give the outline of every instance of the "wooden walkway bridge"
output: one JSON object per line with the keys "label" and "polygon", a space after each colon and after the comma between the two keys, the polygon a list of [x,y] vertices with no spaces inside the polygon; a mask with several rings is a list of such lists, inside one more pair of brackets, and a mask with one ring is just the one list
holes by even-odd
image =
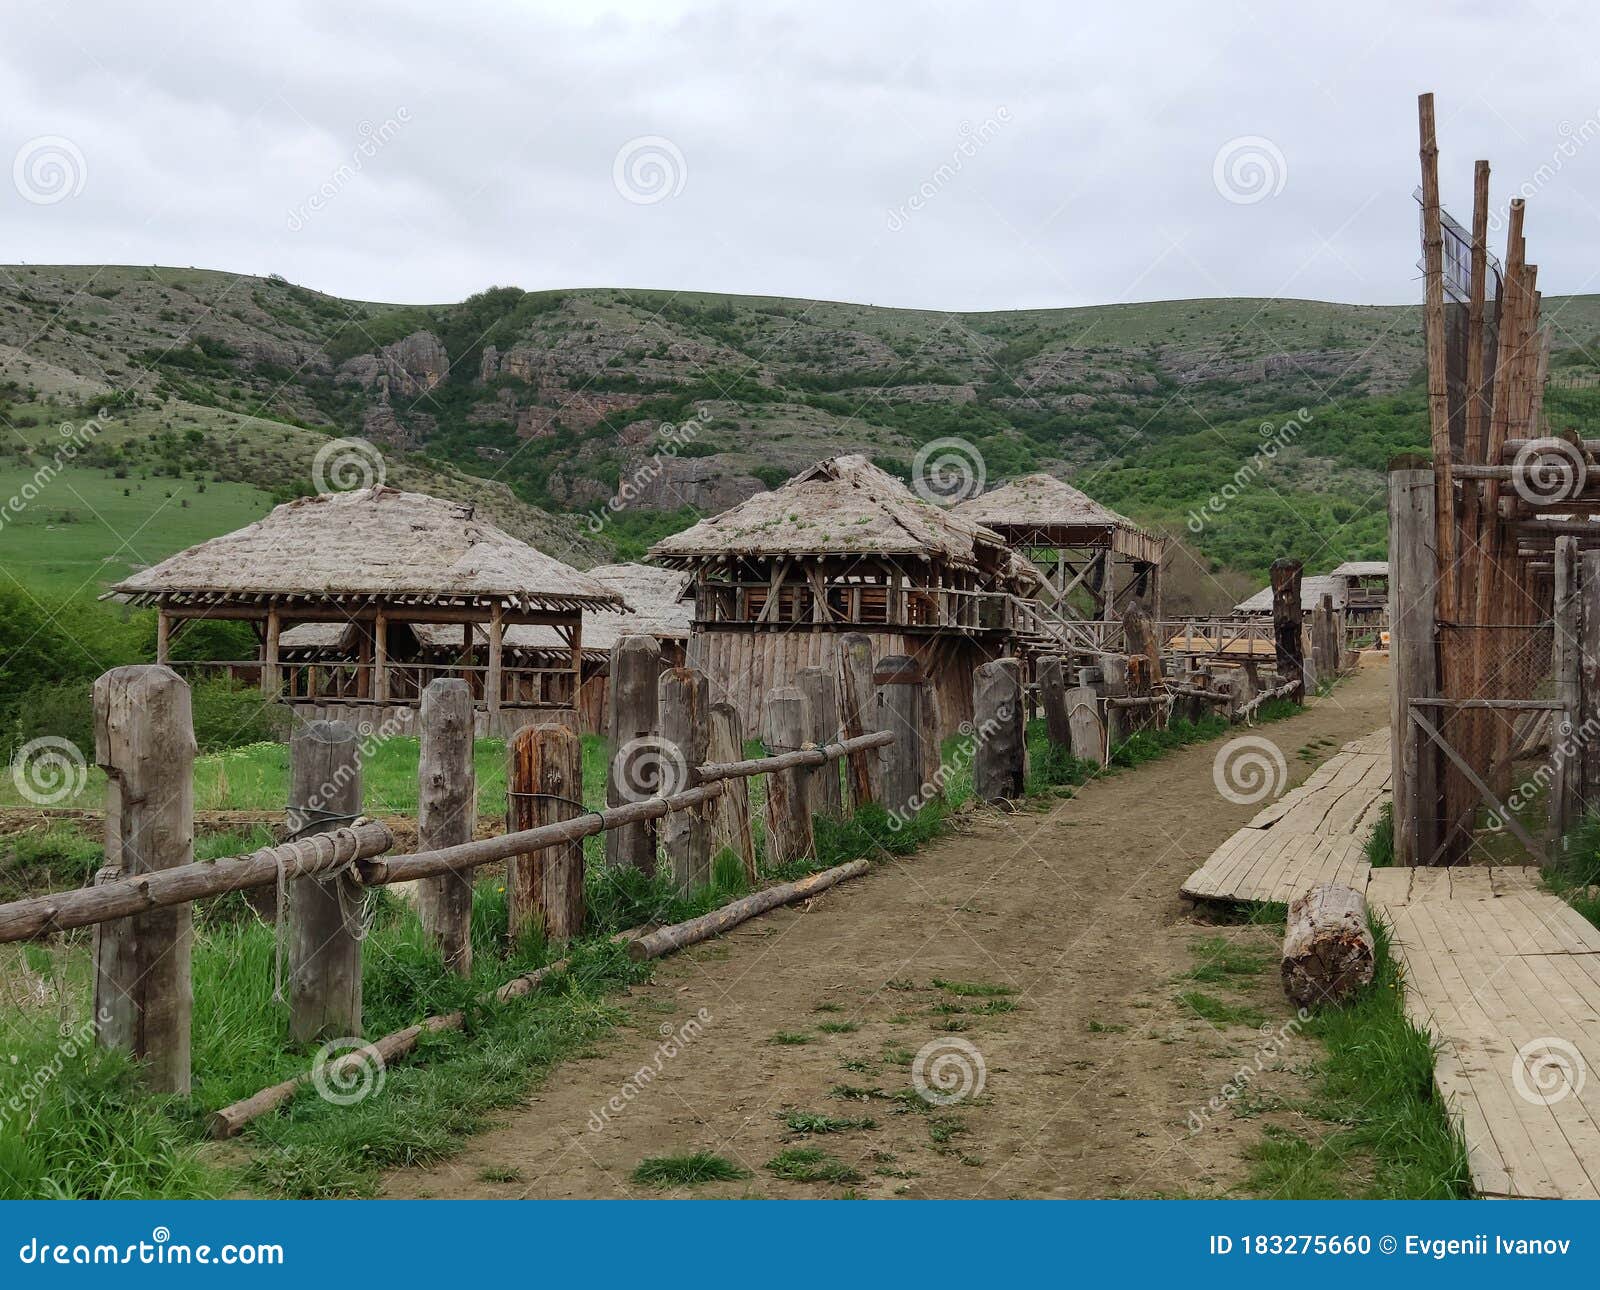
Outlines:
{"label": "wooden walkway bridge", "polygon": [[1434,1083],[1463,1131],[1473,1189],[1480,1197],[1600,1199],[1600,931],[1543,886],[1534,867],[1369,868],[1364,844],[1390,787],[1390,750],[1387,730],[1353,742],[1225,842],[1181,887],[1187,897],[1217,901],[1286,903],[1321,882],[1335,880],[1365,893],[1372,909],[1389,924],[1403,974],[1407,1014],[1438,1041]]}

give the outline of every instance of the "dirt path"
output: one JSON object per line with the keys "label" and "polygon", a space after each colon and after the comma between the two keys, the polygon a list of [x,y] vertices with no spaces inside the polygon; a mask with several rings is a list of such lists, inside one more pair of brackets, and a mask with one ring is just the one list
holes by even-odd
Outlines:
{"label": "dirt path", "polygon": [[[695,1195],[840,1195],[843,1184],[785,1182],[764,1166],[786,1147],[820,1147],[860,1176],[846,1184],[864,1196],[1097,1196],[1225,1193],[1245,1175],[1244,1150],[1261,1132],[1256,1113],[1230,1106],[1192,1134],[1189,1121],[1264,1044],[1256,1025],[1271,1029],[1291,1016],[1270,969],[1228,998],[1262,1015],[1216,1026],[1176,1000],[1196,942],[1219,935],[1269,949],[1260,928],[1206,926],[1181,905],[1178,882],[1259,808],[1222,799],[1212,781],[1219,740],[1101,780],[1049,810],[1006,817],[976,812],[956,835],[797,909],[782,911],[666,962],[624,1002],[631,1019],[591,1054],[560,1066],[528,1103],[445,1165],[390,1175],[387,1195],[571,1197],[661,1194],[628,1181],[644,1157],[713,1151],[749,1170],[749,1179],[697,1188]],[[1388,721],[1388,665],[1377,663],[1295,718],[1259,729],[1284,752],[1294,784],[1345,742]],[[942,1109],[893,1095],[913,1086],[912,1058],[928,1044],[984,1079],[983,1092]],[[1258,1111],[1316,1054],[1306,1051],[1272,1059],[1250,1092]],[[872,1121],[874,1126],[800,1137],[783,1119],[790,1110]],[[660,1045],[699,1013],[704,1021],[656,1071]],[[841,1097],[842,1084],[881,1096]]]}

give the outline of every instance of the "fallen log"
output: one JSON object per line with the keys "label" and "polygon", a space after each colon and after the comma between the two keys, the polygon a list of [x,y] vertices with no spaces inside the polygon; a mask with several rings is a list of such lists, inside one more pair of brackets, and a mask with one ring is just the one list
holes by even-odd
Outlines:
{"label": "fallen log", "polygon": [[1291,1001],[1303,1007],[1340,1000],[1372,982],[1375,958],[1374,942],[1367,920],[1367,907],[1364,895],[1340,883],[1321,883],[1290,904],[1281,964],[1284,987]]}
{"label": "fallen log", "polygon": [[629,957],[635,961],[653,959],[707,939],[773,908],[796,901],[866,872],[870,863],[864,859],[858,859],[792,882],[770,887],[729,903],[716,910],[685,922],[657,929],[631,941],[628,946]]}
{"label": "fallen log", "polygon": [[1274,688],[1263,691],[1247,702],[1239,707],[1233,718],[1237,721],[1247,721],[1267,701],[1278,698],[1291,697],[1300,687],[1300,682],[1287,682]]}

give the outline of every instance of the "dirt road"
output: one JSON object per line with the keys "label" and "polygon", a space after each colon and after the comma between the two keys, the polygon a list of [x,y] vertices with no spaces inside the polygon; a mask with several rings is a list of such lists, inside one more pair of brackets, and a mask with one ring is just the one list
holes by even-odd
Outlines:
{"label": "dirt road", "polygon": [[[1258,1016],[1216,1025],[1177,1000],[1199,943],[1216,936],[1270,950],[1261,928],[1210,926],[1183,908],[1178,883],[1259,807],[1226,801],[1212,782],[1220,740],[1106,778],[1042,812],[968,815],[958,834],[802,906],[747,924],[732,935],[669,960],[624,1002],[632,1020],[590,1055],[561,1065],[525,1105],[445,1165],[390,1175],[387,1195],[539,1197],[669,1195],[628,1181],[643,1158],[711,1151],[748,1170],[748,1178],[695,1188],[695,1195],[1039,1196],[1218,1195],[1237,1188],[1263,1120],[1232,1107],[1209,1113],[1204,1106],[1262,1045]],[[1344,742],[1387,723],[1388,665],[1377,662],[1298,716],[1257,730],[1282,749],[1295,784]],[[822,1148],[843,1180],[801,1183],[780,1178],[767,1163],[789,1148]],[[1291,1016],[1270,969],[1232,998],[1274,1027]],[[1291,1091],[1312,1050],[1272,1059],[1251,1097]],[[938,1093],[942,1073],[965,1098],[940,1108],[913,1094],[915,1055],[926,1050],[922,1081]],[[683,1036],[676,1056],[657,1061],[664,1036]],[[802,1117],[868,1122],[844,1130]]]}

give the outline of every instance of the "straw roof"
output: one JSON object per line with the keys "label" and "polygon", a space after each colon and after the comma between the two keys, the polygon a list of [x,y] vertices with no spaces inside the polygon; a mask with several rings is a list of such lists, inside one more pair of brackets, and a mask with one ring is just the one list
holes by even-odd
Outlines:
{"label": "straw roof", "polygon": [[282,599],[302,601],[368,599],[418,604],[500,603],[512,609],[553,611],[622,607],[615,591],[515,538],[475,514],[473,506],[380,486],[368,489],[296,499],[275,508],[261,521],[190,548],[115,585],[113,592],[143,603],[170,598],[198,603]]}
{"label": "straw roof", "polygon": [[657,543],[649,554],[679,567],[718,556],[754,556],[758,557],[864,555],[919,558],[967,568],[1006,564],[1000,535],[923,500],[895,478],[870,463],[864,456],[852,454],[828,459],[800,473],[776,490],[759,493],[738,506]]}
{"label": "straw roof", "polygon": [[[1347,583],[1345,579],[1331,575],[1303,575],[1301,583],[1301,605],[1303,613],[1310,613],[1320,605],[1323,595],[1332,595],[1334,609],[1344,608],[1347,598]],[[1233,612],[1237,614],[1270,614],[1273,610],[1273,593],[1270,585],[1234,606]]]}
{"label": "straw roof", "polygon": [[1335,567],[1329,576],[1346,578],[1357,577],[1387,577],[1389,572],[1388,562],[1383,561],[1347,561]]}
{"label": "straw roof", "polygon": [[1034,473],[1010,481],[988,492],[960,503],[953,508],[955,513],[972,522],[999,529],[1004,527],[1101,526],[1139,530],[1134,522],[1091,498],[1080,490],[1046,473]]}

